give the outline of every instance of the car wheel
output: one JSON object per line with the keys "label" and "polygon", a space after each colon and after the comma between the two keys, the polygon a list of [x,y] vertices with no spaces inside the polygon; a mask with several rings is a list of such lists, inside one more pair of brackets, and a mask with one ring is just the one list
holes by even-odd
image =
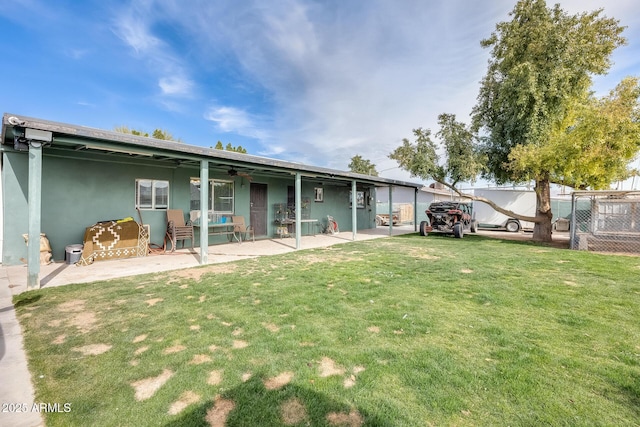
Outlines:
{"label": "car wheel", "polygon": [[508,232],[512,232],[514,233],[519,231],[520,229],[520,225],[518,221],[515,221],[511,220],[507,222],[505,227]]}
{"label": "car wheel", "polygon": [[463,238],[463,228],[462,223],[458,222],[454,224],[453,229],[454,237],[457,238]]}
{"label": "car wheel", "polygon": [[427,228],[429,224],[429,222],[427,221],[423,221],[420,223],[419,230],[420,236],[426,236],[428,235]]}
{"label": "car wheel", "polygon": [[472,220],[470,226],[470,230],[472,233],[476,233],[477,231],[477,222],[476,220]]}

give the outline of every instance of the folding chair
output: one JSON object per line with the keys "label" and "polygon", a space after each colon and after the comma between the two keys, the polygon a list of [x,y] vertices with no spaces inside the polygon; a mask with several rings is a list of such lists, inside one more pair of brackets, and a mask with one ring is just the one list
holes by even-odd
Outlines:
{"label": "folding chair", "polygon": [[246,240],[247,234],[251,235],[253,243],[255,240],[255,235],[253,227],[249,225],[245,225],[245,220],[243,216],[232,216],[232,221],[235,225],[234,228],[234,232],[238,233],[242,233],[242,240]]}
{"label": "folding chair", "polygon": [[182,246],[184,249],[184,240],[190,240],[192,250],[194,247],[194,227],[189,220],[189,223],[185,223],[184,214],[182,210],[178,209],[167,209],[167,233],[172,244],[172,248],[171,252],[175,252],[177,241],[182,241]]}

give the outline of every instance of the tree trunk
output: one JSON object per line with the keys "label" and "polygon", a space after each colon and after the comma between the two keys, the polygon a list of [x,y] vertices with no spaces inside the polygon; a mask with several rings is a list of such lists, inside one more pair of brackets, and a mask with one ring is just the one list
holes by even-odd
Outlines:
{"label": "tree trunk", "polygon": [[537,217],[541,219],[541,221],[536,222],[534,228],[532,240],[539,242],[552,242],[552,221],[553,215],[551,209],[551,197],[550,182],[548,178],[543,179],[537,179],[535,188],[537,203]]}

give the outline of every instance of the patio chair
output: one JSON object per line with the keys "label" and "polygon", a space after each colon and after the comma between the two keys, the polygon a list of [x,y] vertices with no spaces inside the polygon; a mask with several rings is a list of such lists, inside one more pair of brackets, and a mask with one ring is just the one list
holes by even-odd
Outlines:
{"label": "patio chair", "polygon": [[250,225],[245,225],[245,220],[243,216],[232,216],[232,221],[235,225],[234,228],[234,232],[242,234],[242,240],[246,240],[246,235],[251,235],[253,243],[255,240],[255,235],[253,227]]}
{"label": "patio chair", "polygon": [[178,209],[167,209],[167,234],[170,239],[172,246],[171,252],[175,251],[177,245],[177,241],[182,241],[182,246],[184,249],[184,240],[191,240],[191,248],[194,249],[194,228],[190,221],[185,224],[184,214],[182,210]]}

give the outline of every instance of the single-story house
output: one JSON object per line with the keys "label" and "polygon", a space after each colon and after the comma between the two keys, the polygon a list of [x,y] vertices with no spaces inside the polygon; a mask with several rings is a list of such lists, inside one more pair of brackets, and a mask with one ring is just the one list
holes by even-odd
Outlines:
{"label": "single-story house", "polygon": [[[185,219],[216,218],[226,215],[241,215],[254,227],[256,239],[276,236],[281,215],[289,215],[297,230],[307,231],[301,221],[308,218],[325,225],[328,214],[336,219],[341,231],[353,231],[374,228],[376,212],[375,187],[407,187],[415,194],[422,185],[245,154],[132,135],[4,113],[2,124],[1,165],[2,230],[0,234],[3,265],[16,265],[26,261],[29,266],[29,287],[38,287],[39,261],[38,245],[25,245],[24,234],[32,241],[38,241],[41,233],[45,233],[51,245],[53,259],[64,259],[66,246],[82,243],[86,228],[102,221],[132,217],[149,226],[151,244],[163,245],[167,228],[167,209],[182,209]],[[200,248],[200,263],[207,263],[207,245],[224,242],[227,237],[201,233],[195,244]],[[296,247],[300,248],[300,233],[296,233]]]}

